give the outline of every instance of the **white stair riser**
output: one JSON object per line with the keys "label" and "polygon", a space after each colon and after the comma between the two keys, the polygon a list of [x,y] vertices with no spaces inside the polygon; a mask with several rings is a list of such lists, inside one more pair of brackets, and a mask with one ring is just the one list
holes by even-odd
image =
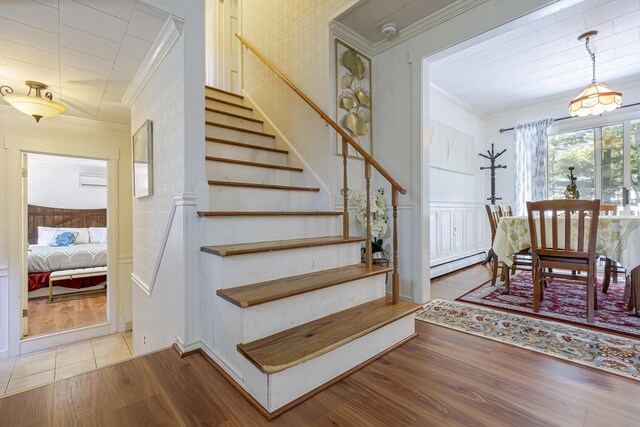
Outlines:
{"label": "white stair riser", "polygon": [[271,148],[275,148],[275,139],[271,137],[245,132],[210,125],[206,125],[205,130],[205,136],[210,137],[239,142]]}
{"label": "white stair riser", "polygon": [[205,283],[213,288],[212,296],[215,297],[215,290],[225,288],[231,288],[271,280],[356,264],[360,262],[360,242],[302,248],[246,254],[222,257],[206,253],[201,253],[205,279]]}
{"label": "white stair riser", "polygon": [[234,306],[242,311],[243,336],[239,342],[250,342],[353,307],[384,296],[386,295],[385,275],[383,274],[314,291],[244,309]]}
{"label": "white stair riser", "polygon": [[263,131],[263,124],[261,123],[232,116],[207,110],[205,110],[205,115],[206,121],[214,122],[256,131]]}
{"label": "white stair riser", "polygon": [[218,245],[264,241],[305,238],[335,235],[339,235],[342,231],[342,216],[274,216],[270,217],[252,216],[237,216],[235,217],[207,217],[203,219],[206,232],[206,244],[211,245]]}
{"label": "white stair riser", "polygon": [[317,192],[305,191],[297,191],[240,187],[223,186],[211,185],[209,190],[210,198],[210,210],[217,211],[303,211],[314,210],[314,197]]}
{"label": "white stair riser", "polygon": [[415,316],[412,314],[340,347],[326,354],[276,374],[269,375],[268,384],[268,392],[269,412],[273,412],[290,402],[324,384],[393,346],[414,334],[415,330]]}
{"label": "white stair riser", "polygon": [[[408,338],[415,333],[415,316],[411,314],[335,349],[323,355],[275,374],[263,374],[238,352],[232,363],[220,353],[221,347],[216,346],[212,358],[225,362],[236,371],[236,379],[242,387],[266,409],[270,412],[274,412],[288,403],[313,390]],[[236,326],[235,325],[220,325],[220,328]]]}
{"label": "white stair riser", "polygon": [[220,99],[225,101],[235,103],[233,104],[243,105],[243,99],[238,97],[217,91],[207,88],[205,88],[205,96],[211,97],[216,99]]}
{"label": "white stair riser", "polygon": [[281,185],[304,186],[304,175],[302,172],[260,167],[208,160],[206,163],[206,176],[208,180],[217,180],[243,182],[271,184],[274,185]]}
{"label": "white stair riser", "polygon": [[205,105],[207,108],[211,108],[228,112],[235,114],[244,116],[249,118],[253,117],[253,111],[245,109],[237,106],[231,105],[214,100],[210,99],[205,99]]}
{"label": "white stair riser", "polygon": [[282,166],[286,166],[288,161],[288,154],[284,153],[263,150],[238,146],[207,141],[205,149],[208,156],[227,158],[239,160],[274,164]]}

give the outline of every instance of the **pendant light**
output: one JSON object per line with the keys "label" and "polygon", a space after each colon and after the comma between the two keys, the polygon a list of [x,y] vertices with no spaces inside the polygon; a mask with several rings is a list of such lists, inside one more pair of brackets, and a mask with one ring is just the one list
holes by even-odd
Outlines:
{"label": "pendant light", "polygon": [[609,88],[609,86],[596,80],[596,66],[595,55],[592,51],[589,45],[590,40],[597,35],[598,31],[590,31],[583,34],[578,37],[579,42],[585,40],[585,47],[591,58],[592,64],[592,83],[580,92],[570,103],[570,117],[578,116],[597,115],[620,108],[622,104],[622,94]]}
{"label": "pendant light", "polygon": [[[45,84],[34,81],[26,81],[25,84],[30,88],[27,95],[13,95],[13,89],[9,86],[0,86],[0,94],[4,97],[5,101],[21,112],[34,117],[37,123],[42,118],[47,118],[56,116],[67,111],[67,107],[59,103],[52,101],[53,96],[50,92],[46,92],[42,98],[42,91],[49,87]],[[30,96],[33,89],[35,92],[35,96]]]}

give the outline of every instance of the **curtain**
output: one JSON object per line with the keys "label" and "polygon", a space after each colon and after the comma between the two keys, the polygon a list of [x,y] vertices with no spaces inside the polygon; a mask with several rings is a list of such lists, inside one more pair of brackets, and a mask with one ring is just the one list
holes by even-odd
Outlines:
{"label": "curtain", "polygon": [[554,119],[548,118],[538,121],[514,126],[516,147],[515,152],[515,205],[516,215],[526,215],[526,201],[546,200],[547,196],[547,130],[553,124]]}

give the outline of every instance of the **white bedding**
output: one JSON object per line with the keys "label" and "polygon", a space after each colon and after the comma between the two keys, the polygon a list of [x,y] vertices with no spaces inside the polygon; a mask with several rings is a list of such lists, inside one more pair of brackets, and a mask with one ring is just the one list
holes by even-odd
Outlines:
{"label": "white bedding", "polygon": [[56,271],[83,268],[98,267],[103,267],[107,265],[107,243],[89,243],[87,244],[79,244],[63,247],[58,247],[31,245],[29,246],[28,261],[28,273],[34,273],[51,272]]}

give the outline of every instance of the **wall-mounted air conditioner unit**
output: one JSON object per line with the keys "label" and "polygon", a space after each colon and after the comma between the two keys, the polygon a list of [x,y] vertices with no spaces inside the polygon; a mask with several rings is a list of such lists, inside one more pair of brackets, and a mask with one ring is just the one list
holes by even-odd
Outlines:
{"label": "wall-mounted air conditioner unit", "polygon": [[107,176],[92,175],[80,173],[79,176],[79,186],[96,186],[107,187]]}

